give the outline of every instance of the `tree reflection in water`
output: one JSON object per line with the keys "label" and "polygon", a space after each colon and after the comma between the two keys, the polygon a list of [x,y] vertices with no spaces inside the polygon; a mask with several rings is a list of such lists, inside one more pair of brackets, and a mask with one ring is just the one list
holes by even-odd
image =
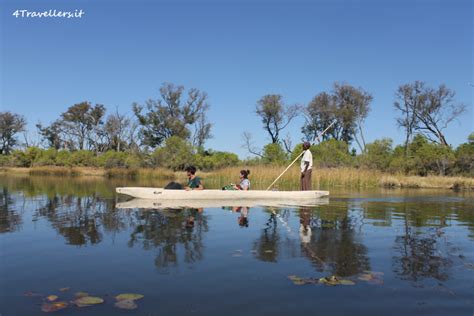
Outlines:
{"label": "tree reflection in water", "polygon": [[[326,272],[340,276],[351,276],[370,269],[369,259],[367,253],[367,249],[362,243],[358,235],[359,220],[349,215],[349,210],[333,210],[327,207],[299,207],[298,212],[300,220],[298,239],[295,232],[291,231],[288,225],[288,220],[290,216],[290,210],[284,210],[265,209],[269,213],[269,218],[258,239],[254,244],[257,259],[268,262],[277,262],[279,257],[284,252],[292,257],[297,256],[300,249],[300,255],[308,258],[317,271]],[[287,229],[282,232],[283,227]]]}
{"label": "tree reflection in water", "polygon": [[[449,258],[449,252],[448,245],[442,236],[443,234],[441,228],[447,226],[446,221],[446,217],[442,215],[438,217],[437,227],[428,227],[427,223],[428,217],[422,212],[412,212],[406,206],[401,209],[404,226],[404,235],[396,236],[394,249],[395,253],[393,257],[393,271],[402,279],[409,280],[415,282],[420,281],[425,278],[433,278],[440,281],[446,281],[449,277],[449,271],[454,262]],[[433,220],[430,225],[434,225]],[[433,219],[430,215],[429,220]]]}
{"label": "tree reflection in water", "polygon": [[184,257],[183,259],[184,263],[193,263],[203,258],[203,234],[208,231],[208,226],[207,217],[202,213],[202,209],[187,209],[183,210],[146,210],[134,213],[134,226],[130,237],[129,246],[132,247],[138,243],[142,244],[144,249],[158,248],[158,252],[155,261],[156,268],[166,268],[172,266],[177,267],[179,264],[179,258],[180,250],[182,250]]}
{"label": "tree reflection in water", "polygon": [[94,196],[86,197],[61,196],[57,195],[52,198],[47,198],[44,206],[38,207],[35,212],[34,216],[34,220],[44,216],[52,225],[66,240],[68,244],[75,245],[98,244],[103,238],[103,232],[119,231],[125,227],[125,218],[121,217],[117,212],[110,211],[114,206],[112,200],[104,200]]}
{"label": "tree reflection in water", "polygon": [[20,229],[22,221],[22,218],[18,211],[14,209],[13,200],[7,188],[3,187],[0,191],[0,233],[12,232]]}
{"label": "tree reflection in water", "polygon": [[302,254],[308,258],[317,271],[325,271],[331,274],[341,276],[349,276],[358,274],[365,270],[370,270],[370,265],[366,247],[362,243],[358,235],[357,224],[357,219],[349,215],[347,210],[332,210],[326,206],[319,209],[313,209],[306,207],[299,208],[301,249]]}

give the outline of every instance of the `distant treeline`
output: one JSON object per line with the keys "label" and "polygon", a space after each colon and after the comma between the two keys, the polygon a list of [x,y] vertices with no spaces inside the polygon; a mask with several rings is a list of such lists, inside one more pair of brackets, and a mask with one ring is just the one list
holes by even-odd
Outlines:
{"label": "distant treeline", "polygon": [[[89,150],[78,150],[74,151],[50,149],[43,149],[36,147],[30,147],[23,150],[14,150],[10,155],[0,155],[0,166],[7,167],[26,167],[49,166],[119,168],[152,168],[161,167],[176,170],[182,170],[185,166],[193,164],[202,170],[207,171],[239,165],[255,166],[262,165],[286,165],[302,151],[301,143],[296,146],[291,154],[287,153],[279,144],[269,144],[264,147],[261,157],[244,160],[239,160],[238,156],[234,153],[204,150],[194,147],[186,140],[173,136],[166,140],[165,145],[151,152],[119,152],[110,150],[99,154]],[[321,168],[353,167],[364,169],[373,169],[391,173],[399,173],[424,176],[432,174],[439,175],[457,175],[474,176],[474,143],[463,143],[455,149],[431,142],[421,135],[417,135],[408,145],[408,156],[404,146],[400,145],[393,147],[390,139],[377,140],[366,145],[366,151],[361,154],[350,152],[347,143],[333,139],[327,140],[311,147],[313,154],[315,166]]]}
{"label": "distant treeline", "polygon": [[399,86],[395,94],[394,107],[400,115],[393,120],[405,133],[405,142],[395,147],[390,139],[380,139],[367,144],[364,135],[364,123],[370,112],[372,100],[370,93],[345,83],[335,83],[331,91],[318,93],[307,105],[291,105],[284,102],[282,95],[272,94],[266,95],[256,102],[255,113],[261,120],[263,129],[268,134],[270,142],[262,148],[253,147],[251,133],[243,132],[243,144],[254,157],[241,162],[236,154],[205,149],[205,143],[211,136],[212,124],[208,121],[207,114],[209,107],[207,94],[197,89],[185,90],[182,86],[166,83],[161,86],[159,99],[132,104],[133,115],[128,116],[117,111],[107,114],[105,105],[82,102],[71,106],[49,125],[36,124],[39,137],[36,141],[27,130],[27,122],[22,115],[9,112],[0,112],[0,166],[84,166],[110,168],[143,168],[162,167],[179,170],[192,163],[202,170],[211,170],[241,164],[253,165],[266,164],[285,164],[301,152],[301,144],[293,145],[288,134],[284,134],[286,128],[299,114],[305,117],[305,123],[300,127],[305,140],[313,141],[319,133],[335,122],[312,149],[317,167],[349,167],[377,169],[387,172],[422,175],[434,174],[445,175],[472,175],[474,160],[474,134],[470,135],[466,143],[454,149],[449,144],[443,131],[466,111],[465,105],[454,100],[455,92],[442,85],[437,88],[427,87],[422,81]]}

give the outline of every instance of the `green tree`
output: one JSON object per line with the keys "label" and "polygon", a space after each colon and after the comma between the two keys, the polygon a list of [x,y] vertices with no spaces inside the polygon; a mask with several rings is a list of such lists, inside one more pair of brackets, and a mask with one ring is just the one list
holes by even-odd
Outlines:
{"label": "green tree", "polygon": [[239,163],[239,159],[237,155],[233,153],[227,152],[215,151],[209,150],[201,151],[197,154],[194,157],[196,167],[203,170],[210,170],[228,167],[237,165]]}
{"label": "green tree", "polygon": [[279,143],[271,143],[264,146],[263,150],[263,154],[262,161],[266,164],[279,164],[277,165],[283,164],[287,161],[288,157],[286,152],[285,151],[281,146]]}
{"label": "green tree", "polygon": [[442,84],[437,89],[426,86],[424,82],[416,81],[413,83],[400,86],[397,92],[397,100],[394,107],[401,112],[402,116],[397,119],[398,125],[406,130],[406,144],[414,132],[422,133],[425,137],[432,141],[443,145],[448,146],[443,130],[451,123],[466,111],[466,105],[454,101],[455,92]]}
{"label": "green tree", "polygon": [[474,142],[468,142],[470,143],[465,143],[458,146],[455,152],[456,162],[455,164],[457,172],[471,176],[474,176]]}
{"label": "green tree", "polygon": [[58,150],[64,147],[65,145],[63,137],[63,131],[60,120],[56,120],[50,125],[45,127],[39,123],[36,125],[38,132],[46,143],[48,148],[52,148]]}
{"label": "green tree", "polygon": [[90,102],[81,102],[68,108],[67,111],[61,114],[61,125],[64,132],[68,137],[69,145],[76,149],[83,150],[87,146],[92,149],[93,147],[97,152],[99,149],[99,144],[98,139],[101,135],[103,128],[103,117],[105,113],[105,106],[98,104],[92,106]]}
{"label": "green tree", "polygon": [[392,139],[385,138],[380,140],[376,140],[372,143],[367,144],[365,153],[362,153],[359,157],[360,164],[365,167],[372,169],[376,169],[384,171],[387,170],[391,162],[393,149],[392,148]]}
{"label": "green tree", "polygon": [[332,138],[337,140],[341,140],[349,144],[355,139],[362,152],[365,150],[365,140],[363,132],[363,124],[370,111],[370,104],[372,100],[372,96],[361,88],[356,88],[348,84],[335,83],[331,94],[323,92],[314,97],[312,101],[306,106],[305,110],[306,122],[301,130],[308,140],[314,140],[316,136],[330,125],[335,120],[335,124],[327,131],[327,134],[323,136],[323,141]]}
{"label": "green tree", "polygon": [[144,138],[144,144],[153,148],[158,146],[170,137],[174,136],[193,141],[195,146],[201,147],[210,136],[211,124],[207,122],[206,113],[209,108],[207,100],[207,94],[196,89],[189,89],[186,100],[183,101],[184,87],[175,85],[170,83],[164,83],[160,89],[160,93],[161,99],[155,100],[148,100],[144,106],[134,103],[133,110],[141,126],[141,133]]}
{"label": "green tree", "polygon": [[474,133],[471,133],[468,137],[468,142],[470,143],[474,143]]}
{"label": "green tree", "polygon": [[350,166],[352,165],[353,157],[350,155],[348,145],[346,142],[333,139],[329,139],[311,147],[311,150],[313,154],[314,164],[323,167],[333,167]]}
{"label": "green tree", "polygon": [[8,111],[4,112],[0,112],[0,154],[9,154],[12,149],[18,142],[16,135],[24,130],[26,125],[26,121],[24,117],[18,114],[17,114]]}
{"label": "green tree", "polygon": [[263,96],[257,103],[256,108],[256,113],[262,120],[264,130],[268,132],[272,143],[275,144],[280,142],[280,132],[287,127],[293,119],[297,116],[299,107],[296,105],[287,105],[284,103],[281,95],[273,94]]}
{"label": "green tree", "polygon": [[184,170],[185,167],[189,165],[194,164],[194,154],[195,154],[193,146],[188,141],[181,138],[177,136],[172,136],[167,138],[163,147],[156,149],[152,155],[153,162],[154,166],[169,168],[175,170]]}
{"label": "green tree", "polygon": [[434,143],[421,134],[417,134],[409,145],[409,149],[410,155],[407,159],[410,167],[410,172],[418,175],[425,176],[431,173],[436,173],[444,176],[453,165],[455,161],[454,153],[450,147],[440,144]]}

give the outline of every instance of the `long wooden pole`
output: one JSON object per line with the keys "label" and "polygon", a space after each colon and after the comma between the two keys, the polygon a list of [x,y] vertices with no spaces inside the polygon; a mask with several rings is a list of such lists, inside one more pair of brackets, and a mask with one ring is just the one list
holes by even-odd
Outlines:
{"label": "long wooden pole", "polygon": [[[286,172],[303,154],[304,152],[303,150],[291,163],[282,173],[278,176],[266,190],[268,191]],[[322,135],[324,135],[329,129],[336,121],[333,121],[328,127],[315,138],[315,140],[319,139]]]}

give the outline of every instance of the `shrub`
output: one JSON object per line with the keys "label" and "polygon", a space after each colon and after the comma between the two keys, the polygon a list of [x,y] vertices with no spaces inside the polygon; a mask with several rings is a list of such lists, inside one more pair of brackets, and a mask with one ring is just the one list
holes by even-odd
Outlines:
{"label": "shrub", "polygon": [[188,165],[194,164],[194,150],[192,145],[187,141],[183,139],[176,136],[172,136],[166,140],[165,144],[163,147],[156,149],[152,155],[152,159],[154,167],[162,167],[169,168],[175,171],[184,169]]}
{"label": "shrub", "polygon": [[56,149],[53,148],[45,150],[42,150],[36,158],[34,164],[37,166],[52,166],[56,165],[56,157],[58,153]]}
{"label": "shrub", "polygon": [[392,149],[392,140],[385,138],[386,139],[376,140],[372,143],[366,145],[366,151],[358,157],[359,165],[372,169],[376,169],[384,171],[389,168],[392,157],[393,150]]}
{"label": "shrub", "polygon": [[71,159],[72,153],[68,151],[65,150],[61,150],[57,152],[55,159],[55,164],[58,166],[72,166],[72,163]]}
{"label": "shrub", "polygon": [[69,158],[69,161],[70,165],[75,166],[81,166],[88,167],[97,166],[96,158],[93,152],[85,150],[77,150],[79,151],[72,152]]}
{"label": "shrub", "polygon": [[332,167],[351,166],[353,162],[353,157],[349,154],[348,144],[343,141],[339,141],[334,139],[329,139],[331,140],[324,141],[317,145],[310,147],[313,154],[314,164],[320,167]]}
{"label": "shrub", "polygon": [[263,149],[263,153],[262,162],[265,164],[272,164],[279,165],[283,164],[288,161],[288,156],[287,154],[281,146],[280,144],[276,143],[272,143],[265,145]]}
{"label": "shrub", "polygon": [[11,165],[11,161],[10,156],[5,155],[1,154],[0,155],[0,167],[6,167]]}
{"label": "shrub", "polygon": [[227,167],[234,166],[239,163],[239,159],[237,155],[233,153],[225,152],[218,152],[220,151],[214,152],[210,150],[202,152],[195,155],[194,159],[196,167],[203,170],[208,170],[219,169]]}
{"label": "shrub", "polygon": [[466,143],[459,145],[455,152],[456,161],[455,162],[455,172],[468,175],[470,176],[474,176],[474,142],[469,142],[471,143]]}

